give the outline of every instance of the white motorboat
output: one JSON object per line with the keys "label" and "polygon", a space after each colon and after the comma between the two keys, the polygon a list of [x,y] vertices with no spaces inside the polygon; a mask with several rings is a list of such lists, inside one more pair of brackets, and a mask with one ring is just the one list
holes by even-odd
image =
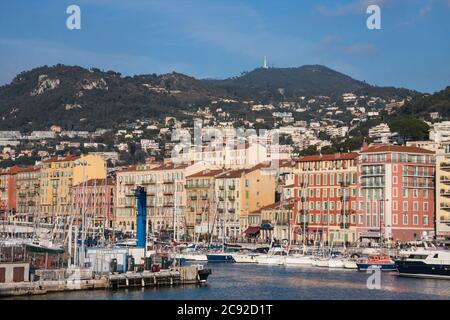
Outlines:
{"label": "white motorboat", "polygon": [[319,267],[329,267],[329,260],[324,258],[320,258],[312,260],[314,261],[312,265]]}
{"label": "white motorboat", "polygon": [[232,255],[236,263],[258,263],[257,260],[257,256],[258,258],[259,254],[251,253],[246,254],[244,253],[237,253]]}
{"label": "white motorboat", "polygon": [[256,260],[258,264],[271,265],[284,265],[285,263],[286,254],[282,248],[273,248],[269,250],[269,252],[265,255],[260,255],[256,257]]}
{"label": "white motorboat", "polygon": [[344,261],[342,259],[336,258],[332,258],[328,260],[328,267],[331,268],[344,268]]}
{"label": "white motorboat", "polygon": [[344,268],[347,269],[358,269],[356,262],[356,260],[352,259],[346,259],[342,262],[344,262]]}

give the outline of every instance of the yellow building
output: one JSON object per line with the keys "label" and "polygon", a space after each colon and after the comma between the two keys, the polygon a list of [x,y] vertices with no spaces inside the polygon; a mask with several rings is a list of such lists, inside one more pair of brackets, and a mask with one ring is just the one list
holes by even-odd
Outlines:
{"label": "yellow building", "polygon": [[41,217],[46,218],[47,221],[52,221],[54,217],[70,214],[70,210],[71,190],[73,186],[92,179],[106,179],[106,167],[105,162],[100,156],[90,155],[84,155],[78,156],[56,157],[43,161],[41,166],[40,183],[40,209]]}
{"label": "yellow building", "polygon": [[443,149],[438,151],[436,155],[436,235],[440,238],[450,238],[450,145],[446,144]]}
{"label": "yellow building", "polygon": [[227,238],[240,239],[244,237],[244,231],[249,227],[248,214],[275,202],[276,180],[277,180],[276,171],[271,169],[268,165],[260,164],[250,169],[234,170],[226,172],[216,177],[215,184],[217,204],[217,211],[220,218],[224,220],[217,224],[215,232],[221,238],[224,233]]}
{"label": "yellow building", "polygon": [[187,203],[185,213],[186,226],[188,235],[195,238],[200,235],[202,239],[212,232],[214,221],[213,208],[214,210],[214,186],[215,176],[216,176],[224,172],[221,168],[217,170],[204,170],[186,177],[186,183],[185,187],[187,195],[186,199]]}

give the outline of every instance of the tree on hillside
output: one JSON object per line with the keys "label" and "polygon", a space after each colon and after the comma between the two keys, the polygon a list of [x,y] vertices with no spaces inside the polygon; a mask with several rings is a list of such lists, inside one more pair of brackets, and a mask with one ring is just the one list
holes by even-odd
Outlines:
{"label": "tree on hillside", "polygon": [[411,117],[405,117],[399,118],[393,120],[388,124],[392,132],[396,132],[406,141],[410,141],[423,140],[427,139],[429,132],[430,127],[423,121],[419,119]]}

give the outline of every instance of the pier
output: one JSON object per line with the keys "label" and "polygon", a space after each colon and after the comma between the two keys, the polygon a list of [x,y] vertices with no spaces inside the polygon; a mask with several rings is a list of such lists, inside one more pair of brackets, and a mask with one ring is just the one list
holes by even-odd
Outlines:
{"label": "pier", "polygon": [[158,272],[152,272],[148,271],[140,272],[115,273],[92,279],[83,279],[84,276],[59,280],[53,280],[61,275],[67,273],[62,268],[59,273],[52,270],[52,281],[50,279],[27,282],[0,283],[0,297],[22,296],[29,295],[40,295],[55,292],[63,292],[89,290],[116,290],[132,288],[141,288],[171,286],[189,285],[202,284],[198,271],[201,270],[198,266],[188,266],[184,267],[176,267],[166,270],[162,270]]}

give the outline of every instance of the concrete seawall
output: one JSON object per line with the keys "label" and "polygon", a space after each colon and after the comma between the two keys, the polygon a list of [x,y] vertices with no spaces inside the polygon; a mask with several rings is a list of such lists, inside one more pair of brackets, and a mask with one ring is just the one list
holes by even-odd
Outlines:
{"label": "concrete seawall", "polygon": [[117,274],[111,274],[98,279],[80,280],[73,279],[56,281],[46,280],[30,282],[10,283],[4,283],[0,284],[0,297],[4,297],[45,294],[53,292],[59,292],[85,290],[108,289],[114,290],[118,289],[144,287],[173,286],[188,284],[195,284],[199,283],[197,267],[193,266],[186,267],[177,267],[170,270],[163,270],[159,272],[151,272],[147,271],[141,272],[132,272]]}

